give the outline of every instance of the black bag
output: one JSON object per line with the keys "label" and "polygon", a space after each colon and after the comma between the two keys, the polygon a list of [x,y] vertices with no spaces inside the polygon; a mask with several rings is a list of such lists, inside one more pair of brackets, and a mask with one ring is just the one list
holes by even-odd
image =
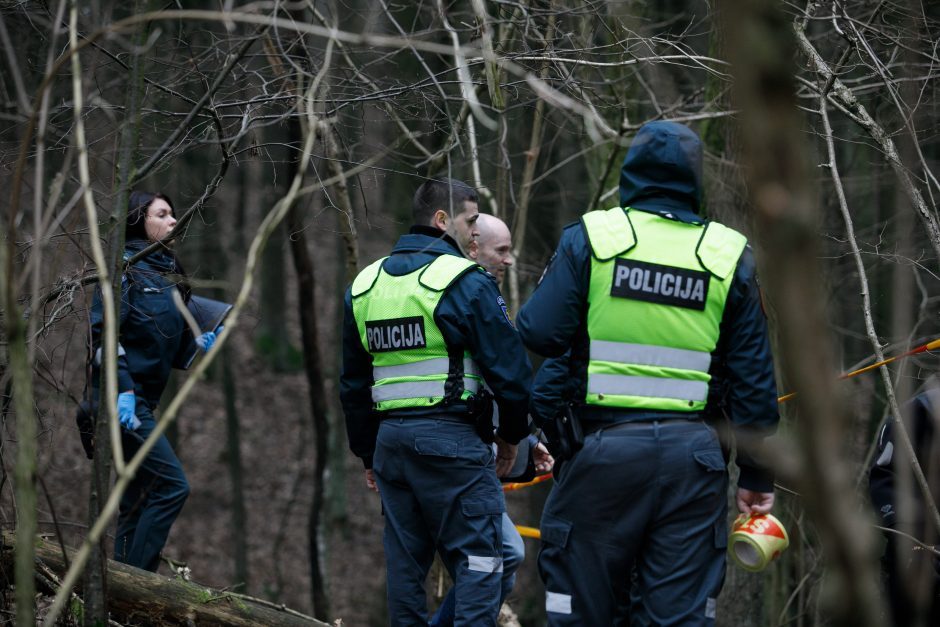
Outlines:
{"label": "black bag", "polygon": [[495,440],[495,434],[493,421],[494,413],[493,405],[495,399],[490,391],[484,388],[466,400],[467,405],[468,415],[475,427],[477,433],[486,444],[492,444]]}
{"label": "black bag", "polygon": [[570,459],[583,447],[584,439],[579,419],[575,415],[570,404],[566,404],[563,410],[543,426],[543,431],[547,439],[550,452],[557,461],[562,461]]}
{"label": "black bag", "polygon": [[82,445],[88,459],[93,459],[94,455],[94,442],[95,426],[97,411],[97,400],[82,399],[77,408],[75,417]]}

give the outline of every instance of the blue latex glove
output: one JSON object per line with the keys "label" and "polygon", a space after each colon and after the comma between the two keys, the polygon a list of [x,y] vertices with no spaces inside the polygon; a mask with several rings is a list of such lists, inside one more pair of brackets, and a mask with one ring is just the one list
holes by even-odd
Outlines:
{"label": "blue latex glove", "polygon": [[134,392],[123,392],[118,395],[118,408],[119,420],[122,426],[130,431],[134,431],[140,427],[141,423],[135,414],[136,406],[136,397]]}
{"label": "blue latex glove", "polygon": [[197,346],[205,352],[207,352],[211,349],[215,342],[217,336],[216,332],[210,332],[212,331],[204,333],[195,339]]}

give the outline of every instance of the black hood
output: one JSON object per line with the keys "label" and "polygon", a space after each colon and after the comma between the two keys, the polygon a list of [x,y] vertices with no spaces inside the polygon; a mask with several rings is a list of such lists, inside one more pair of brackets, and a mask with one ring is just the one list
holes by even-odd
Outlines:
{"label": "black hood", "polygon": [[640,128],[623,162],[620,180],[620,192],[621,206],[657,211],[690,210],[698,214],[701,200],[702,158],[702,144],[696,133],[686,126],[674,122],[658,121],[646,124]]}

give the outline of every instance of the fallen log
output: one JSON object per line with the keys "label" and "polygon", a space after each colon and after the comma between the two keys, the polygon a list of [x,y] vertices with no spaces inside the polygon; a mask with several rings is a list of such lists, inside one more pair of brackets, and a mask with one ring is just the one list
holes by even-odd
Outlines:
{"label": "fallen log", "polygon": [[[113,619],[119,623],[141,625],[163,625],[256,627],[260,625],[274,625],[286,627],[330,627],[329,625],[277,604],[235,593],[215,590],[178,577],[170,578],[113,561],[108,559],[108,605]],[[37,568],[61,578],[66,570],[61,545],[42,538],[37,538],[36,549]],[[7,582],[12,582],[15,536],[10,532],[3,532],[0,550],[0,567]],[[41,577],[45,584],[49,585],[48,577]],[[74,551],[66,547],[70,557]]]}

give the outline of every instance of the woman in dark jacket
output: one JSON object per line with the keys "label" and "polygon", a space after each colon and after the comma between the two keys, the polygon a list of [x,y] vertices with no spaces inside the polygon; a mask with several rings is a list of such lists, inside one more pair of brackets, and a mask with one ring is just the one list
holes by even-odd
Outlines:
{"label": "woman in dark jacket", "polygon": [[[179,289],[184,301],[189,301],[189,288],[185,281],[186,275],[169,246],[164,245],[127,268],[122,280],[117,363],[118,373],[118,410],[125,458],[130,459],[156,426],[154,412],[167,383],[174,357],[193,341],[183,317],[174,302],[173,292]],[[114,556],[116,560],[150,571],[157,571],[161,551],[166,542],[171,527],[181,510],[190,490],[184,471],[167,438],[161,435],[132,480],[121,500]],[[176,224],[172,203],[166,195],[136,191],[131,194],[126,229],[124,259],[128,259],[151,244],[164,240]],[[100,295],[96,293],[91,314],[93,357],[93,390],[99,390],[102,337],[104,326]],[[214,333],[205,333],[195,343],[207,351],[216,338]]]}

